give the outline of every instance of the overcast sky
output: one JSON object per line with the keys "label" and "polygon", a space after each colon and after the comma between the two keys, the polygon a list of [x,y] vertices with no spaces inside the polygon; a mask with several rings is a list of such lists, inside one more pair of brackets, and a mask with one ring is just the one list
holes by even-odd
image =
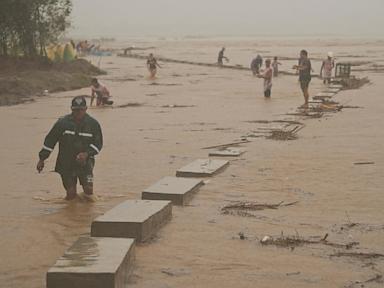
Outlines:
{"label": "overcast sky", "polygon": [[174,36],[197,35],[315,35],[321,34],[336,35],[347,35],[363,37],[368,36],[384,36],[384,0],[241,0],[100,0],[73,0],[74,6],[72,35],[117,37],[142,36]]}

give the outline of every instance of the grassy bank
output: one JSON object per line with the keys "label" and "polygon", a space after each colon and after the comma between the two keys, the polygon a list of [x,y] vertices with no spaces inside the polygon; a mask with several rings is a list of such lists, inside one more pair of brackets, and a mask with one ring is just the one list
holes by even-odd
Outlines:
{"label": "grassy bank", "polygon": [[78,89],[90,86],[90,78],[105,73],[82,58],[68,63],[50,63],[46,61],[38,60],[33,60],[6,58],[0,58],[0,106],[9,105],[13,105],[29,101],[33,101],[35,97],[43,95],[45,90],[52,92],[66,91]]}

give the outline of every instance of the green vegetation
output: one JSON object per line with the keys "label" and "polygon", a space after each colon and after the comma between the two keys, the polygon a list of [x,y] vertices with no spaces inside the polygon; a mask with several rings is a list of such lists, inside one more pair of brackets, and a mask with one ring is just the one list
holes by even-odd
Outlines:
{"label": "green vegetation", "polygon": [[46,56],[46,47],[50,44],[57,42],[58,38],[62,36],[70,24],[69,19],[72,9],[72,0],[0,0],[0,56],[22,56],[32,58],[40,56]]}

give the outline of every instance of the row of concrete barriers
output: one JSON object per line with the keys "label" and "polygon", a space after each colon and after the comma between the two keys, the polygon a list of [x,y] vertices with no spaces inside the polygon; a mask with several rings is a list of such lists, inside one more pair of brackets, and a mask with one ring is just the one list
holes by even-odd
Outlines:
{"label": "row of concrete barriers", "polygon": [[[229,165],[229,161],[214,159],[199,159],[176,171],[176,177],[165,177],[142,192],[142,200],[128,200],[118,205],[97,218],[92,222],[90,236],[80,237],[48,271],[46,279],[48,288],[124,288],[132,271],[135,252],[135,243],[145,242],[155,235],[160,228],[172,218],[172,205],[184,205],[188,203],[194,194],[204,183],[201,178],[213,176]],[[222,156],[237,156],[232,154]]]}

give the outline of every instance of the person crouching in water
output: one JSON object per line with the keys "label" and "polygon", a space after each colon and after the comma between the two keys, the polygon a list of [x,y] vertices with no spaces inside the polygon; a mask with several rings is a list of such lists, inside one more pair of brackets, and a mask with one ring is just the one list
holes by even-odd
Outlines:
{"label": "person crouching in water", "polygon": [[150,74],[150,79],[154,79],[156,76],[157,72],[157,68],[161,68],[153,54],[151,53],[148,58],[147,61],[147,67]]}
{"label": "person crouching in water", "polygon": [[106,86],[102,84],[95,78],[93,78],[91,82],[91,102],[90,106],[92,106],[94,101],[95,96],[96,98],[96,106],[111,105],[113,104],[113,101],[109,100],[111,96],[109,91],[106,87]]}
{"label": "person crouching in water", "polygon": [[95,163],[95,156],[100,153],[103,145],[103,139],[101,127],[97,120],[87,114],[87,105],[85,97],[81,96],[77,96],[72,101],[71,109],[72,113],[60,118],[54,125],[45,138],[43,147],[39,153],[39,160],[36,167],[39,173],[43,170],[45,161],[53,151],[58,141],[59,143],[59,151],[56,162],[55,171],[61,175],[62,182],[66,192],[65,200],[73,200],[77,195],[77,180],[82,185],[84,193],[81,197],[89,201],[95,201],[96,197],[93,194],[93,170]]}
{"label": "person crouching in water", "polygon": [[269,98],[271,97],[272,81],[273,74],[273,70],[271,66],[271,60],[269,59],[268,58],[265,62],[266,68],[263,72],[262,74],[258,74],[257,77],[259,78],[263,78],[264,80],[264,97]]}

